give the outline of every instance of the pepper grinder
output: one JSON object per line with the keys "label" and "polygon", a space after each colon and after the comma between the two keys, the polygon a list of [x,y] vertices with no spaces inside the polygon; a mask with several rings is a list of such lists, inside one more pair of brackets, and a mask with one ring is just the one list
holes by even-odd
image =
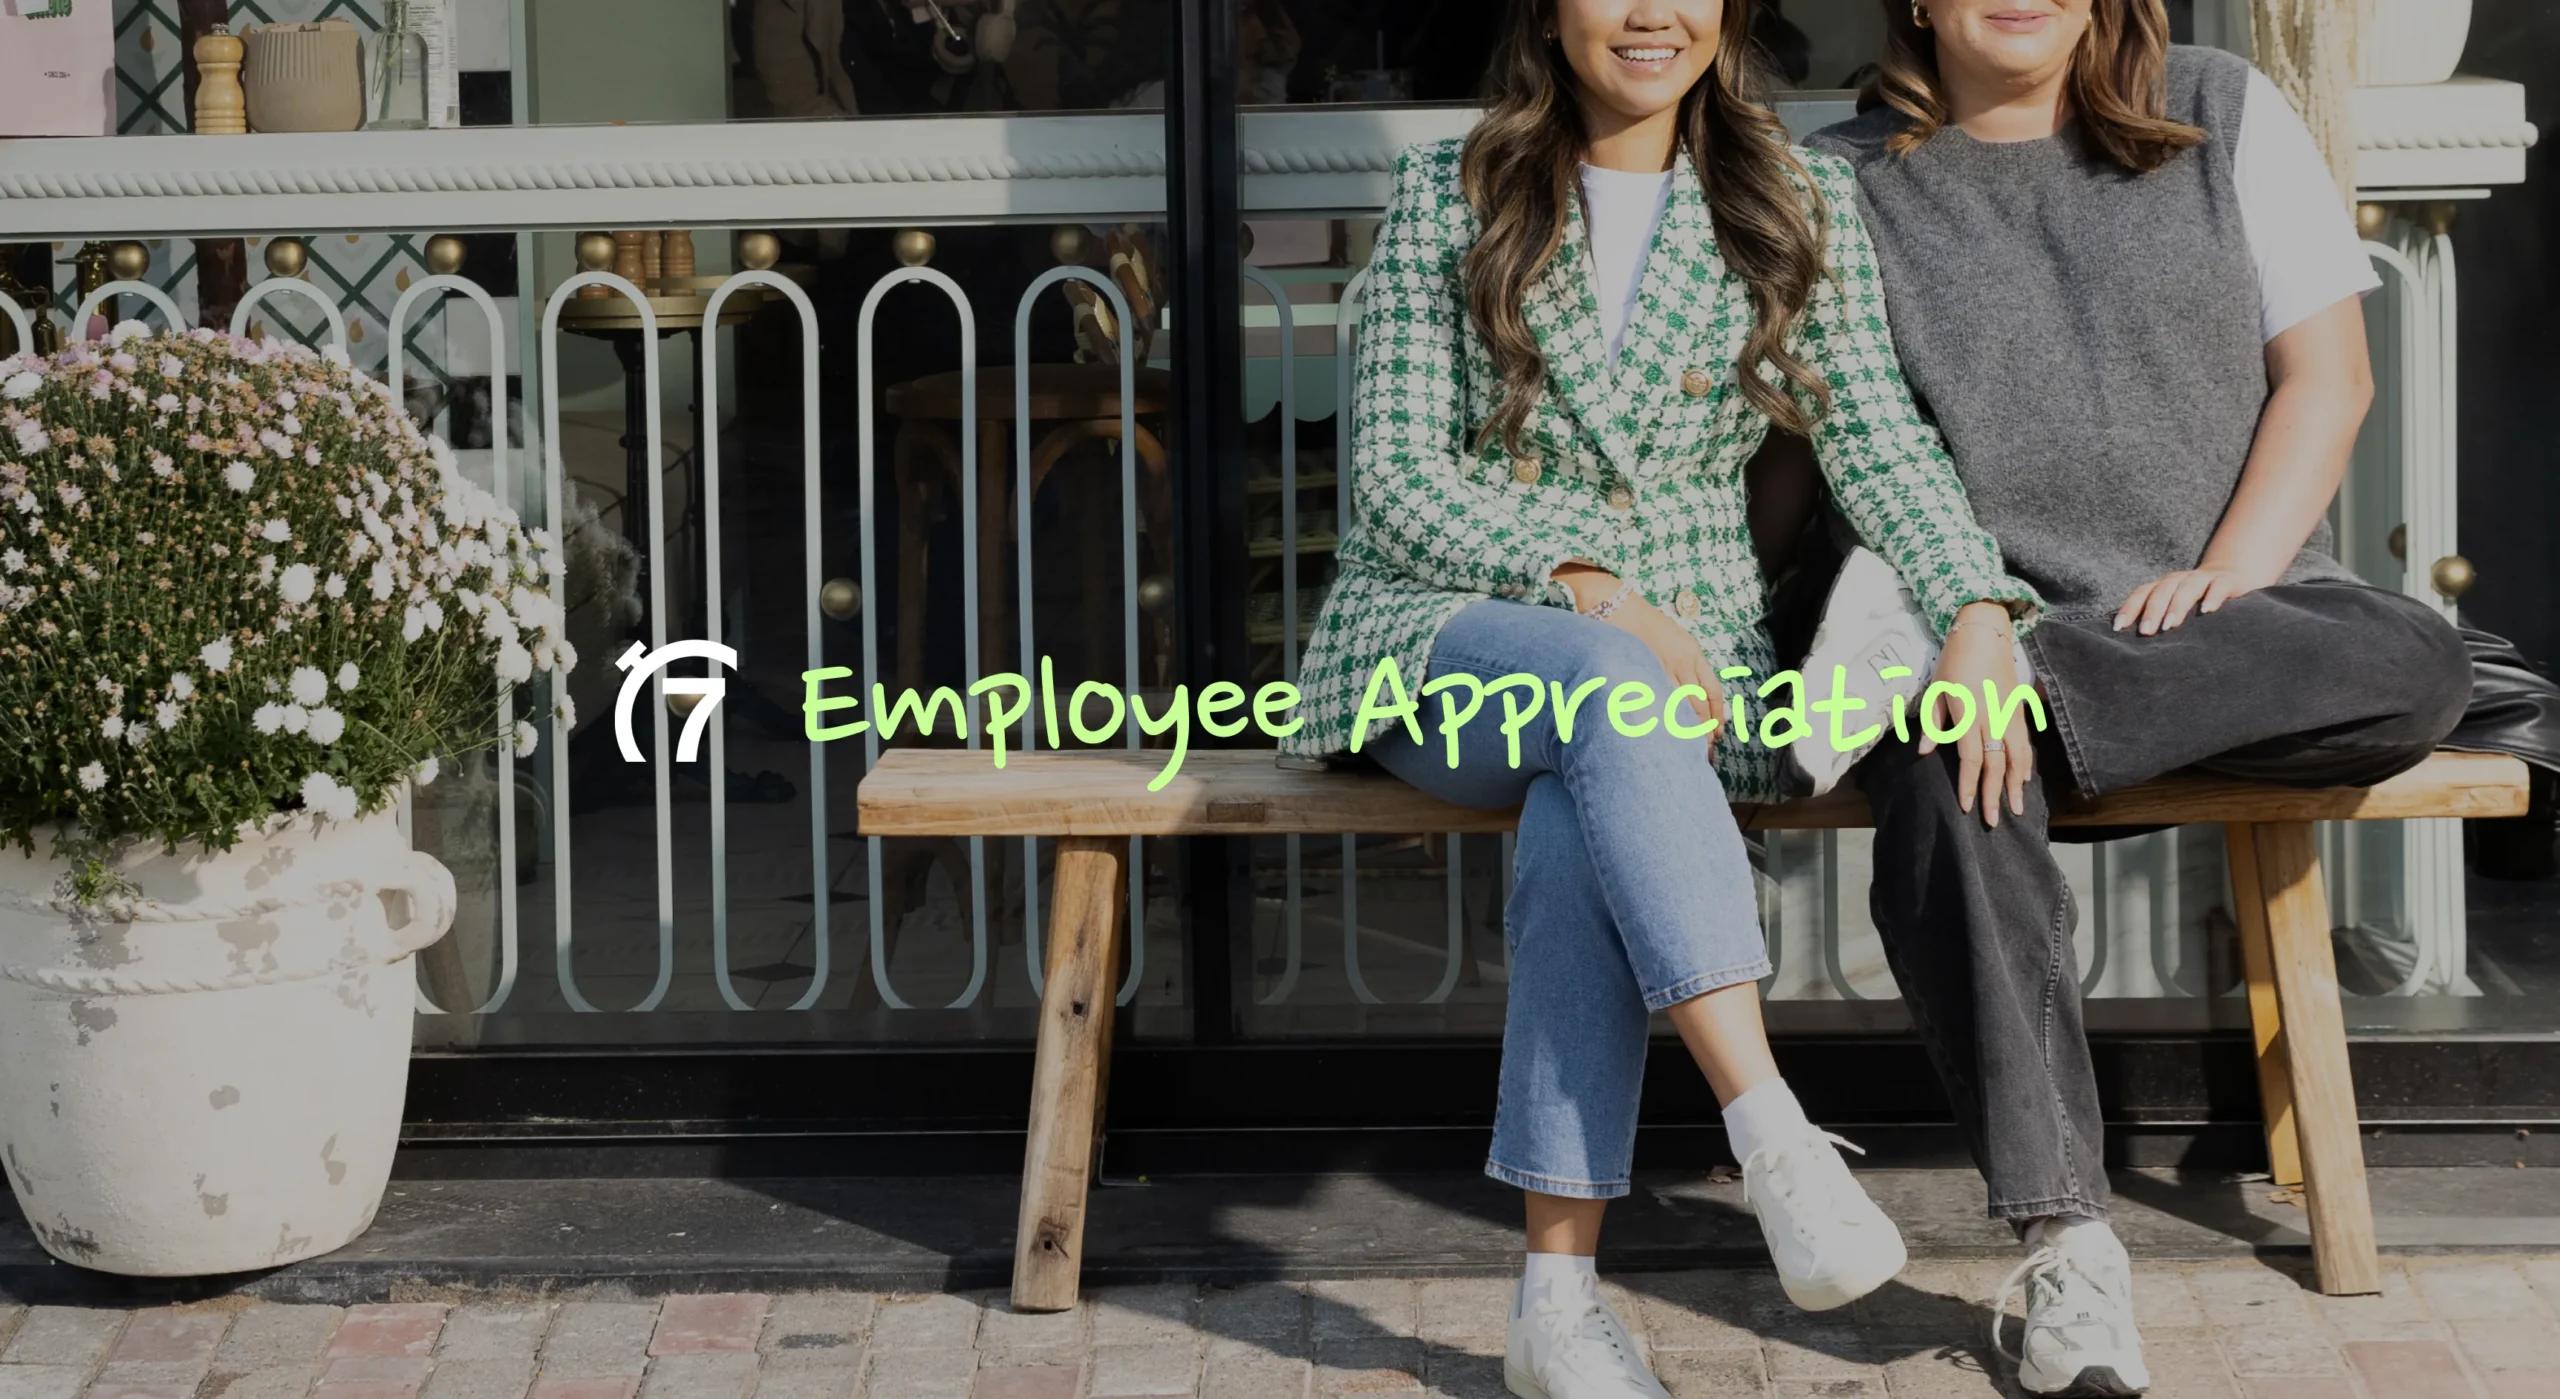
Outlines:
{"label": "pepper grinder", "polygon": [[198,135],[239,135],[248,133],[245,91],[240,78],[245,52],[244,42],[219,24],[197,39],[192,51],[200,76],[192,129]]}

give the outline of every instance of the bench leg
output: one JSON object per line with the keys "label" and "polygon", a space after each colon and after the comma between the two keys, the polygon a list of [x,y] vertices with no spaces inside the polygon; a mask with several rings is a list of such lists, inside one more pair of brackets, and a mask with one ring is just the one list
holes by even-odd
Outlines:
{"label": "bench leg", "polygon": [[2244,956],[2273,1169],[2280,1183],[2290,1175],[2304,1184],[2319,1289],[2330,1296],[2379,1292],[2379,1265],[2331,939],[2330,919],[2311,823],[2230,824],[2225,836]]}
{"label": "bench leg", "polygon": [[1018,1230],[1012,1301],[1018,1311],[1062,1311],[1077,1305],[1087,1200],[1094,1165],[1125,926],[1127,872],[1123,838],[1070,838],[1061,840],[1057,854]]}

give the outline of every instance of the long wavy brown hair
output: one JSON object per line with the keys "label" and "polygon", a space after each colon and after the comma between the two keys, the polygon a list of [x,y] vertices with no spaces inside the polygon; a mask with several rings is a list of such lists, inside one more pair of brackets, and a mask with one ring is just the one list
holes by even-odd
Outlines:
{"label": "long wavy brown hair", "polygon": [[[1462,163],[1463,190],[1483,225],[1463,268],[1471,315],[1503,382],[1502,400],[1480,437],[1518,451],[1518,435],[1544,388],[1545,360],[1524,313],[1530,291],[1565,239],[1568,201],[1580,198],[1578,164],[1588,144],[1575,75],[1559,46],[1545,38],[1556,0],[1513,0],[1488,82],[1488,110],[1466,141]],[[1804,433],[1829,402],[1824,381],[1785,345],[1823,271],[1826,212],[1775,113],[1761,97],[1750,23],[1759,0],[1724,0],[1721,39],[1710,70],[1681,101],[1679,144],[1699,169],[1723,258],[1748,287],[1756,318],[1738,357],[1739,382],[1746,398],[1781,428]],[[1816,407],[1810,416],[1784,386],[1763,378],[1764,365],[1809,395]]]}
{"label": "long wavy brown hair", "polygon": [[[2074,54],[2066,88],[2072,113],[2090,142],[2113,163],[2130,172],[2147,173],[2207,139],[2203,129],[2165,117],[2170,24],[2163,0],[2093,0],[2090,26]],[[1881,0],[1888,31],[1885,57],[1862,97],[1861,109],[1883,102],[1908,118],[1909,124],[1887,142],[1888,150],[1908,155],[1940,131],[1949,118],[1938,71],[1935,33],[1916,24],[1910,0]]]}

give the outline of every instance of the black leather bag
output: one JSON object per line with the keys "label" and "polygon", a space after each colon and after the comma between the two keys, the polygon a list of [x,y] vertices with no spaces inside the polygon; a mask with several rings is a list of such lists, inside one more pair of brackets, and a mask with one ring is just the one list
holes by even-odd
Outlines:
{"label": "black leather bag", "polygon": [[2506,639],[2464,624],[2458,628],[2471,655],[2474,671],[2473,695],[2467,713],[2442,746],[2465,751],[2505,753],[2523,759],[2533,770],[2529,812],[2521,817],[2476,820],[2466,823],[2466,842],[2473,869],[2483,877],[2504,880],[2541,880],[2560,875],[2560,690],[2545,667],[2534,664]]}

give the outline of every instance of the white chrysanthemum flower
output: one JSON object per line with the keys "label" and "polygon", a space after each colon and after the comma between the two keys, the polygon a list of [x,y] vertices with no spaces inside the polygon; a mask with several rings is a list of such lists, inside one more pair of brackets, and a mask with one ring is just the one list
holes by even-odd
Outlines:
{"label": "white chrysanthemum flower", "polygon": [[334,572],[327,576],[322,589],[327,597],[334,600],[342,598],[347,590],[347,580],[343,574]]}
{"label": "white chrysanthemum flower", "polygon": [[530,757],[534,752],[538,743],[538,732],[533,724],[519,719],[514,725],[513,732],[516,755],[520,757]]}
{"label": "white chrysanthemum flower", "polygon": [[309,601],[315,589],[315,574],[309,565],[297,563],[285,569],[279,580],[280,590],[287,603],[296,605]]}
{"label": "white chrysanthemum flower", "polygon": [[564,730],[573,729],[576,723],[576,707],[574,698],[564,691],[554,707],[555,716]]}
{"label": "white chrysanthemum flower", "polygon": [[174,355],[164,353],[159,362],[159,370],[162,377],[172,379],[181,377],[184,372],[184,363]]}
{"label": "white chrysanthemum flower", "polygon": [[110,331],[108,343],[113,346],[121,346],[132,340],[148,337],[151,333],[149,326],[137,319],[129,319],[119,323]]}
{"label": "white chrysanthemum flower", "polygon": [[153,406],[162,414],[174,414],[181,406],[181,401],[175,393],[163,391],[153,402]]}
{"label": "white chrysanthemum flower", "polygon": [[225,468],[223,478],[226,484],[235,492],[246,493],[254,486],[256,478],[255,470],[244,462],[234,462]]}
{"label": "white chrysanthemum flower", "polygon": [[152,731],[151,726],[146,722],[137,719],[126,730],[125,738],[129,747],[139,749],[144,746]]}
{"label": "white chrysanthemum flower", "polygon": [[394,593],[396,585],[392,570],[387,559],[376,560],[369,574],[368,585],[376,600],[386,600]]}
{"label": "white chrysanthemum flower", "polygon": [[156,476],[165,479],[175,474],[175,464],[173,459],[164,453],[154,452],[149,459],[150,468]]}
{"label": "white chrysanthemum flower", "polygon": [[65,507],[76,507],[85,497],[85,492],[76,484],[66,481],[57,483],[56,494]]}
{"label": "white chrysanthemum flower", "polygon": [[209,670],[217,674],[228,671],[234,657],[233,644],[225,637],[208,643],[200,650],[199,657]]}
{"label": "white chrysanthemum flower", "polygon": [[269,542],[278,543],[285,542],[291,538],[291,530],[288,522],[281,518],[272,518],[264,522],[261,528],[261,537]]}
{"label": "white chrysanthemum flower", "polygon": [[126,729],[126,720],[120,715],[111,715],[100,724],[100,731],[104,737],[112,741],[122,737]]}
{"label": "white chrysanthemum flower", "polygon": [[0,570],[13,573],[25,570],[28,560],[23,552],[13,547],[0,552]]}
{"label": "white chrysanthemum flower", "polygon": [[43,387],[43,378],[32,372],[23,372],[10,377],[4,385],[0,385],[0,398],[9,401],[23,401],[31,397]]}
{"label": "white chrysanthemum flower", "polygon": [[299,735],[307,730],[309,719],[309,711],[299,704],[290,704],[281,707],[280,713],[283,728],[287,733]]}
{"label": "white chrysanthemum flower", "polygon": [[337,673],[336,682],[341,691],[351,691],[358,687],[360,676],[359,667],[351,661],[342,664]]}
{"label": "white chrysanthemum flower", "polygon": [[429,756],[417,765],[413,774],[413,781],[416,786],[423,788],[433,784],[439,774],[439,764],[436,757]]}
{"label": "white chrysanthemum flower", "polygon": [[15,443],[21,454],[31,456],[44,451],[49,444],[49,438],[41,426],[33,421],[21,421],[14,426]]}
{"label": "white chrysanthemum flower", "polygon": [[495,662],[498,677],[510,683],[522,683],[530,679],[533,669],[532,654],[511,636],[501,642]]}
{"label": "white chrysanthemum flower", "polygon": [[327,676],[316,667],[300,666],[293,671],[289,679],[290,693],[298,703],[307,706],[320,704],[327,696]]}
{"label": "white chrysanthemum flower", "polygon": [[412,606],[404,610],[402,633],[404,642],[415,643],[425,632],[425,616],[420,608]]}
{"label": "white chrysanthemum flower", "polygon": [[92,761],[78,770],[78,779],[82,788],[87,791],[94,792],[102,790],[108,778],[101,762]]}
{"label": "white chrysanthemum flower", "polygon": [[299,792],[306,809],[332,820],[343,820],[354,815],[354,792],[341,785],[330,773],[314,772],[306,776]]}
{"label": "white chrysanthemum flower", "polygon": [[164,731],[175,729],[181,716],[180,705],[171,701],[161,701],[154,708],[154,718],[157,726]]}
{"label": "white chrysanthemum flower", "polygon": [[430,597],[422,603],[420,609],[427,629],[431,631],[442,629],[445,619],[444,609],[437,599]]}
{"label": "white chrysanthemum flower", "polygon": [[191,675],[182,672],[172,674],[169,683],[169,688],[172,695],[182,701],[192,697],[195,689],[195,684]]}
{"label": "white chrysanthemum flower", "polygon": [[322,745],[334,744],[344,733],[345,721],[343,714],[331,707],[324,706],[311,712],[308,721],[308,736]]}
{"label": "white chrysanthemum flower", "polygon": [[283,706],[271,703],[259,705],[253,712],[252,720],[254,731],[263,736],[272,736],[283,729]]}

